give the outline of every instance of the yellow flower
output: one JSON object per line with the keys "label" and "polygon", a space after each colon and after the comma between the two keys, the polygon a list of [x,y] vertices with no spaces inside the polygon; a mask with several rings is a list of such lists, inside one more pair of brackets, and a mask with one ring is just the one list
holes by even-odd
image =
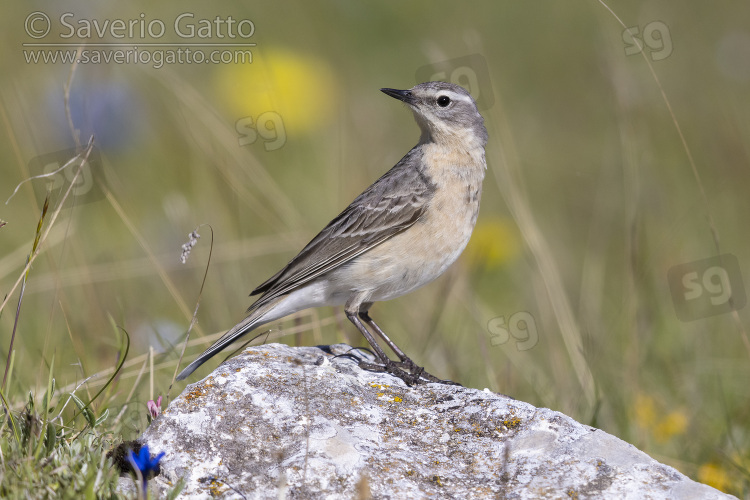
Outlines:
{"label": "yellow flower", "polygon": [[698,473],[698,480],[715,488],[722,491],[726,491],[730,485],[730,479],[726,472],[720,468],[716,463],[706,463],[699,468]]}
{"label": "yellow flower", "polygon": [[239,119],[249,117],[256,119],[262,114],[268,112],[276,113],[283,121],[283,125],[288,133],[304,133],[319,127],[331,118],[336,111],[336,85],[331,71],[325,62],[312,56],[276,49],[259,48],[253,54],[254,58],[252,63],[222,65],[217,68],[215,89],[229,116],[235,116]]}
{"label": "yellow flower", "polygon": [[644,394],[638,394],[636,398],[634,413],[635,413],[635,418],[637,425],[644,429],[648,429],[655,425],[656,421],[656,413],[655,402],[653,398]]}
{"label": "yellow flower", "polygon": [[474,231],[466,251],[467,258],[471,265],[489,269],[499,267],[516,257],[520,250],[520,243],[515,224],[511,219],[500,217],[491,217],[491,218],[479,221]]}
{"label": "yellow flower", "polygon": [[688,421],[687,417],[680,411],[673,411],[659,422],[654,431],[654,435],[657,441],[662,442],[668,441],[670,439],[674,436],[683,434],[687,429]]}
{"label": "yellow flower", "polygon": [[657,408],[656,400],[651,396],[641,393],[636,396],[633,413],[633,417],[637,425],[642,429],[646,430],[648,434],[661,443],[665,442],[677,435],[685,434],[688,424],[688,419],[683,410],[675,410],[663,417],[658,417],[661,412],[661,408]]}

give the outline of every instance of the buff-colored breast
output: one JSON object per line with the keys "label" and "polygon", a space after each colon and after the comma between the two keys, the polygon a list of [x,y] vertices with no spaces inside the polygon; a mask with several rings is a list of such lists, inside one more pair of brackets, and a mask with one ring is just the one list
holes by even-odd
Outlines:
{"label": "buff-colored breast", "polygon": [[348,282],[352,293],[367,291],[371,293],[369,301],[388,300],[403,295],[436,279],[457,259],[468,243],[478,215],[485,167],[483,150],[472,154],[455,152],[449,148],[425,145],[423,161],[433,167],[426,170],[436,187],[435,193],[422,217],[411,227],[358,257],[348,265],[334,273],[334,281]]}

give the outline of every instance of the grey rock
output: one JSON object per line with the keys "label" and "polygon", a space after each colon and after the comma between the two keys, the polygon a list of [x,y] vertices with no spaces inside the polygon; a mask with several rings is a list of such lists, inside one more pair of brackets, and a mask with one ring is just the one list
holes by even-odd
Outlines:
{"label": "grey rock", "polygon": [[490,391],[435,384],[409,387],[393,376],[360,370],[356,360],[342,355],[352,350],[346,345],[293,348],[278,343],[253,348],[219,366],[209,377],[188,386],[151,425],[141,437],[153,452],[166,451],[161,473],[150,486],[162,494],[182,477],[187,480],[183,494],[191,497],[252,498],[455,498],[593,498],[712,499],[733,498],[710,487],[695,482],[612,435],[577,422],[563,414],[533,406]]}

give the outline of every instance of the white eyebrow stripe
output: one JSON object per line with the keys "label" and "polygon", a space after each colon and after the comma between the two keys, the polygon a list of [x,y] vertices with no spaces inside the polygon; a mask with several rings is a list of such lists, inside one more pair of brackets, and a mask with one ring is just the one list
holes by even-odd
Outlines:
{"label": "white eyebrow stripe", "polygon": [[441,90],[443,91],[439,91],[438,95],[445,95],[452,99],[453,100],[461,100],[467,102],[471,102],[472,99],[468,96],[449,90]]}

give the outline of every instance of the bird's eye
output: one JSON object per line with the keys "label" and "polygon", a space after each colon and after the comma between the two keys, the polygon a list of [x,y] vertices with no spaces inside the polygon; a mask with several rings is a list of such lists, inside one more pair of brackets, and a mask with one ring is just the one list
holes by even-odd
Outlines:
{"label": "bird's eye", "polygon": [[451,101],[449,97],[443,95],[437,98],[437,104],[441,107],[445,107],[449,105]]}

